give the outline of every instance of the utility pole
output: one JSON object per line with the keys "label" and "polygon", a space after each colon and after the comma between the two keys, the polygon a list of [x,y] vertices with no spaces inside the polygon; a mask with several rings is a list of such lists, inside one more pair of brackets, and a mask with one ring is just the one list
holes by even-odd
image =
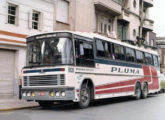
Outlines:
{"label": "utility pole", "polygon": [[143,0],[141,0],[141,5],[140,10],[141,8],[140,12],[141,10],[140,15],[140,29],[139,40],[138,44],[140,47],[143,43],[143,38],[142,40],[143,36],[143,30],[144,18],[143,11],[144,7],[144,3]]}

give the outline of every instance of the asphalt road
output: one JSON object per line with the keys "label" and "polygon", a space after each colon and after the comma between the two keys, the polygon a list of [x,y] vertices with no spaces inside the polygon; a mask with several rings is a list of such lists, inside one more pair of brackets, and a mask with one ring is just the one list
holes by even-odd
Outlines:
{"label": "asphalt road", "polygon": [[48,109],[43,109],[40,107],[28,109],[12,111],[5,112],[1,112],[0,115],[0,120],[164,120],[165,118],[165,93],[162,94],[152,95],[150,95],[147,99],[135,100],[130,97],[117,98],[102,100],[97,101],[92,103],[90,107],[85,109],[80,109],[75,105],[71,104],[61,105],[57,105],[52,107]]}

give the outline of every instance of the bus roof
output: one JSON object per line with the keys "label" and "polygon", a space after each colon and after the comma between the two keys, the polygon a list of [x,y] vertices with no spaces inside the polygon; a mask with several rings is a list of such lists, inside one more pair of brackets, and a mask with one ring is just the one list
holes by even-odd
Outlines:
{"label": "bus roof", "polygon": [[91,39],[92,42],[92,39],[96,38],[99,39],[106,41],[107,41],[118,44],[124,46],[135,49],[141,51],[154,54],[157,55],[158,55],[158,52],[151,49],[152,48],[147,48],[147,50],[144,46],[138,47],[139,46],[134,46],[130,44],[123,42],[122,42],[118,40],[106,37],[95,33],[80,32],[70,31],[66,31],[67,30],[63,31],[56,31],[44,33],[39,34],[26,37],[28,38],[34,36],[42,35],[44,34],[59,33],[70,33],[78,36],[85,37]]}

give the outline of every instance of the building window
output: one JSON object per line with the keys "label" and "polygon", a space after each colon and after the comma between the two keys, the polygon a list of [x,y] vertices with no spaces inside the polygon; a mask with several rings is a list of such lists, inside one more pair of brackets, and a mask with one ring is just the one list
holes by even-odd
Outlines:
{"label": "building window", "polygon": [[11,24],[15,25],[16,24],[17,14],[17,6],[13,4],[9,4],[8,7],[8,23]]}
{"label": "building window", "polygon": [[133,5],[135,9],[136,7],[136,0],[134,0]]}
{"label": "building window", "polygon": [[57,3],[57,13],[56,20],[60,22],[67,23],[68,23],[69,7],[69,2],[65,0],[58,0]]}
{"label": "building window", "polygon": [[32,28],[38,30],[39,26],[39,24],[40,12],[34,11],[33,10],[32,17]]}
{"label": "building window", "polygon": [[112,32],[113,30],[113,19],[104,17],[101,17],[100,28],[102,30],[100,30],[102,34],[108,34],[108,32]]}
{"label": "building window", "polygon": [[122,40],[127,40],[128,27],[128,23],[123,22],[119,21],[118,22],[118,26],[117,24],[118,32],[118,38]]}

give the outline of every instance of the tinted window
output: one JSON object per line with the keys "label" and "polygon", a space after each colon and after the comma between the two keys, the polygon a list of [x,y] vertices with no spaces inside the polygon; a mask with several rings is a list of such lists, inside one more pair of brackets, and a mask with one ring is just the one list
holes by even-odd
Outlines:
{"label": "tinted window", "polygon": [[134,50],[130,48],[126,48],[126,61],[133,62],[135,62],[135,54]]}
{"label": "tinted window", "polygon": [[113,45],[113,51],[112,58],[114,59],[121,60],[125,60],[124,49],[124,47],[120,45],[114,44]]}
{"label": "tinted window", "polygon": [[143,63],[144,57],[143,52],[137,51],[136,49],[136,62],[139,63]]}
{"label": "tinted window", "polygon": [[145,60],[147,65],[153,65],[152,55],[148,53],[145,53]]}
{"label": "tinted window", "polygon": [[159,68],[159,66],[158,57],[154,55],[153,56],[153,62],[155,67]]}
{"label": "tinted window", "polygon": [[98,40],[96,40],[96,53],[97,57],[98,57],[110,58],[111,54],[110,56],[110,43],[104,41]]}
{"label": "tinted window", "polygon": [[94,66],[94,58],[93,51],[93,47],[92,43],[87,42],[80,40],[75,40],[75,45],[76,59],[76,64],[82,66]]}

